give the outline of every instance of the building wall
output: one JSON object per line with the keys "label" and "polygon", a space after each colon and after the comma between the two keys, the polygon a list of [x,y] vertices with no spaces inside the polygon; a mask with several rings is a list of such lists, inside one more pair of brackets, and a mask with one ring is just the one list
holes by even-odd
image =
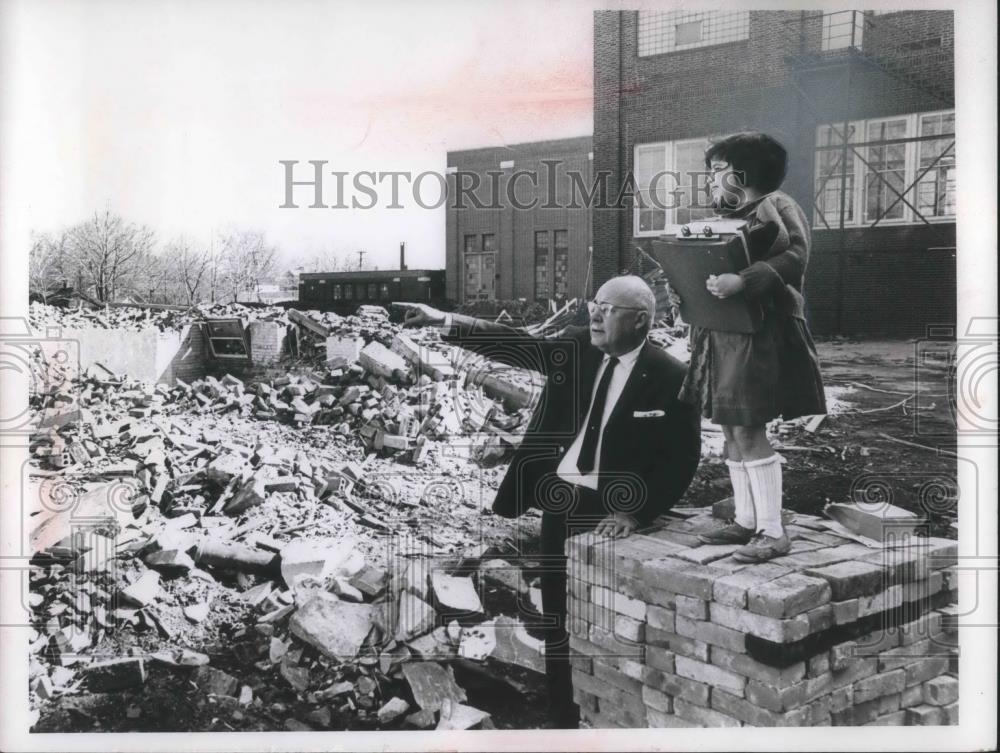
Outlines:
{"label": "building wall", "polygon": [[161,331],[151,328],[135,331],[93,328],[60,330],[59,338],[73,344],[66,351],[73,354],[81,373],[93,364],[99,364],[116,373],[147,382],[173,385],[178,378],[187,381],[204,377],[209,370],[209,359],[202,326],[198,324],[190,324],[176,331]]}
{"label": "building wall", "polygon": [[[865,40],[872,52],[898,46],[901,42],[940,39],[939,46],[919,53],[920,67],[911,72],[919,84],[930,82],[944,95],[933,100],[922,86],[903,81],[864,61],[831,65],[828,61],[792,72],[787,57],[809,46],[814,22],[802,24],[799,12],[763,11],[750,13],[749,39],[646,57],[637,56],[637,12],[600,11],[595,14],[594,53],[595,76],[594,175],[607,171],[609,204],[619,194],[622,178],[632,170],[635,144],[722,135],[742,130],[762,130],[778,137],[790,152],[789,172],[783,188],[810,213],[812,205],[815,133],[818,123],[953,108],[953,13],[946,11],[907,11],[875,16],[876,29]],[[954,223],[927,228],[921,225],[851,229],[815,231],[812,263],[807,274],[807,313],[817,333],[919,334],[925,325],[954,319],[954,253],[926,251],[930,248],[954,247]],[[595,287],[630,265],[638,246],[650,252],[652,239],[633,236],[633,211],[629,208],[598,208],[593,213]],[[886,283],[892,274],[906,274],[906,292]],[[901,70],[913,60],[896,57],[894,62]]]}
{"label": "building wall", "polygon": [[[448,154],[450,177],[446,238],[446,297],[458,303],[464,300],[464,244],[466,235],[494,234],[496,239],[495,298],[505,300],[522,298],[535,300],[535,232],[547,231],[551,248],[554,230],[567,230],[569,254],[567,294],[570,298],[585,295],[589,251],[591,244],[589,215],[581,196],[577,208],[565,208],[571,201],[568,171],[578,172],[588,189],[591,183],[591,138],[579,138],[452,152]],[[484,206],[476,207],[468,200],[463,208],[457,208],[458,179],[470,186],[472,179],[459,177],[464,173],[479,175],[481,188],[473,193]],[[532,208],[518,209],[507,200],[507,191],[512,180],[518,202],[537,205]],[[555,160],[555,187],[549,187],[550,169],[543,160]],[[533,186],[527,177],[516,177],[522,170],[538,176],[537,186]],[[553,262],[550,254],[550,291],[552,283]],[[497,179],[490,178],[488,171],[498,171]],[[545,208],[546,202],[560,208]]]}

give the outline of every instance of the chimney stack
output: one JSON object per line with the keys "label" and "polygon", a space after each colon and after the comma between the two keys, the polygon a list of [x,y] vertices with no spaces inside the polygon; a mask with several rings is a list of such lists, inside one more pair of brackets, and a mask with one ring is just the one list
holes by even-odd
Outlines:
{"label": "chimney stack", "polygon": [[405,242],[400,242],[399,261],[399,265],[400,271],[406,271],[405,256]]}

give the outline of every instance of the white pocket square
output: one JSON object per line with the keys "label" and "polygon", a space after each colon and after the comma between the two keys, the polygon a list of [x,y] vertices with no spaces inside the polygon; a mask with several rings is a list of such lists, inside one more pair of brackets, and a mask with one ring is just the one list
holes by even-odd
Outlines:
{"label": "white pocket square", "polygon": [[662,410],[652,410],[648,411],[634,411],[633,416],[635,418],[640,418],[663,417],[666,413]]}

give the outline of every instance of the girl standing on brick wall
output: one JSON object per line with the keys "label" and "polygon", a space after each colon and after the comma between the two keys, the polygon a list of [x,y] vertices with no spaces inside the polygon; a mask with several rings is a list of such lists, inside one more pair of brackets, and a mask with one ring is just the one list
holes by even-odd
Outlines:
{"label": "girl standing on brick wall", "polygon": [[691,362],[680,395],[682,400],[701,405],[703,416],[722,426],[726,441],[726,460],[733,486],[735,521],[699,538],[706,544],[745,544],[732,555],[743,562],[762,562],[788,552],[791,545],[782,525],[782,474],[780,462],[766,435],[766,423],[779,416],[788,419],[827,412],[816,350],[804,316],[803,281],[809,253],[810,235],[805,213],[791,197],[778,190],[786,174],[787,152],[774,138],[760,132],[734,134],[712,144],[705,154],[706,167],[712,171],[712,200],[722,216],[747,220],[750,232],[750,265],[738,274],[713,275],[705,283],[710,292],[721,299],[740,294],[760,303],[765,313],[760,330],[750,335],[691,327]]}

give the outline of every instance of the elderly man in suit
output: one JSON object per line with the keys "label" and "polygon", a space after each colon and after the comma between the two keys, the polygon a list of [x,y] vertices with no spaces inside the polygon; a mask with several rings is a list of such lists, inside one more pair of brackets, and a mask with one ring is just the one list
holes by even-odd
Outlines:
{"label": "elderly man in suit", "polygon": [[517,517],[533,506],[542,510],[541,553],[546,564],[541,579],[542,610],[546,626],[546,668],[554,727],[577,727],[580,709],[573,703],[568,647],[565,539],[587,530],[611,537],[623,537],[647,525],[677,502],[690,483],[700,459],[700,420],[696,408],[677,399],[686,367],[646,339],[655,311],[655,299],[648,285],[639,277],[623,276],[608,280],[589,303],[590,327],[571,327],[558,339],[538,339],[504,325],[455,314],[446,314],[421,304],[407,304],[406,326],[442,326],[445,339],[502,363],[537,370],[547,377],[539,404],[498,491],[492,511],[505,517]]}

